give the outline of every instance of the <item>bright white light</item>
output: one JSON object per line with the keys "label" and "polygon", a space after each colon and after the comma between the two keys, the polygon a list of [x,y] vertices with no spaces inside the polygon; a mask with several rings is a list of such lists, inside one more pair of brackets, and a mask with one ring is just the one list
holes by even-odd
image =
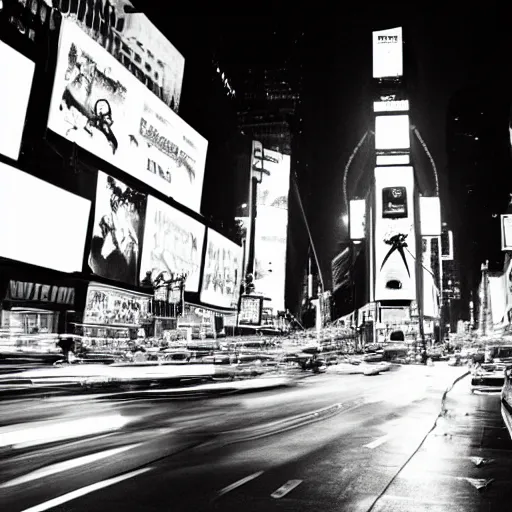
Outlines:
{"label": "bright white light", "polygon": [[384,115],[382,116],[376,116],[375,123],[375,149],[379,150],[398,149],[410,149],[409,115]]}
{"label": "bright white light", "polygon": [[441,214],[440,201],[438,197],[420,197],[420,213],[421,235],[424,236],[441,236]]}
{"label": "bright white light", "polygon": [[397,165],[406,165],[410,164],[410,156],[407,154],[403,155],[377,155],[376,160],[376,166]]}
{"label": "bright white light", "polygon": [[396,77],[403,75],[403,46],[402,27],[373,32],[373,78]]}
{"label": "bright white light", "polygon": [[358,199],[356,200],[351,200],[349,204],[350,226],[350,240],[360,240],[365,238],[366,207],[366,201],[363,199]]}
{"label": "bright white light", "polygon": [[0,40],[0,65],[2,69],[2,76],[9,77],[0,81],[0,153],[14,160],[18,159],[28,103],[31,89],[35,64]]}
{"label": "bright white light", "polygon": [[374,112],[384,112],[405,111],[409,111],[409,100],[388,100],[386,101],[374,101]]}
{"label": "bright white light", "polygon": [[344,225],[348,226],[349,218],[348,214],[344,214],[343,216],[342,214],[342,221]]}
{"label": "bright white light", "polygon": [[0,216],[10,221],[0,222],[0,256],[64,272],[73,272],[82,270],[84,249],[90,210],[90,201],[66,191],[14,168],[0,163]]}
{"label": "bright white light", "polygon": [[243,203],[241,206],[241,208],[247,208],[248,204],[247,206],[247,203]]}

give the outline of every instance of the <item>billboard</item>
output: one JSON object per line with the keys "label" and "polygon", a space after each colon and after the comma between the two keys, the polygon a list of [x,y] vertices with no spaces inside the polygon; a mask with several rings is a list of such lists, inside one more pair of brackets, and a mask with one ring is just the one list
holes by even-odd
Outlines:
{"label": "billboard", "polygon": [[439,197],[420,197],[419,199],[421,236],[441,236],[441,209]]}
{"label": "billboard", "polygon": [[353,240],[361,240],[365,238],[365,228],[366,206],[366,202],[364,199],[358,200],[350,200],[349,207],[349,217],[350,239]]}
{"label": "billboard", "polygon": [[345,288],[350,286],[352,278],[351,271],[352,259],[351,248],[348,246],[338,254],[331,262],[331,266],[333,289],[334,292],[341,288]]}
{"label": "billboard", "polygon": [[[125,12],[125,7],[134,11],[132,3],[126,0],[89,1],[81,0],[73,2],[58,2],[57,8],[64,18],[71,20],[114,57],[143,84],[177,113],[180,101],[185,62],[184,58],[145,15],[139,12]],[[55,7],[55,2],[45,0],[50,7]]]}
{"label": "billboard", "polygon": [[90,211],[90,201],[59,188],[10,166],[0,163],[0,215],[2,219],[0,223],[0,256],[22,262],[64,272],[82,272],[84,250]]}
{"label": "billboard", "polygon": [[503,251],[512,251],[512,214],[501,214],[501,247]]}
{"label": "billboard", "polygon": [[376,167],[375,172],[375,184],[376,198],[374,251],[375,251],[375,300],[416,300],[416,277],[415,273],[416,241],[414,223],[414,176],[412,167],[388,167],[382,168]]}
{"label": "billboard", "polygon": [[241,297],[239,317],[239,325],[261,325],[262,315],[263,298],[258,296],[245,295]]}
{"label": "billboard", "polygon": [[142,324],[146,323],[151,320],[152,316],[151,311],[151,297],[147,295],[120,289],[96,283],[91,283],[88,288],[83,322],[86,324],[90,323],[104,325],[118,325],[138,327]]}
{"label": "billboard", "polygon": [[402,27],[395,28],[373,32],[373,78],[378,78],[399,77],[403,75],[403,40]]}
{"label": "billboard", "polygon": [[149,272],[153,281],[163,271],[173,274],[187,273],[185,291],[198,292],[205,228],[203,224],[150,195],[147,202],[146,217],[140,273],[140,280],[144,281]]}
{"label": "billboard", "polygon": [[59,51],[48,122],[48,127],[55,132],[168,196],[174,197],[180,203],[196,211],[200,210],[207,146],[208,142],[154,95],[150,93],[114,58],[69,20],[63,20],[60,34]]}
{"label": "billboard", "polygon": [[214,306],[236,309],[239,295],[239,290],[241,281],[242,251],[241,247],[209,227],[207,234],[207,246],[204,264],[203,278],[200,296],[200,300],[204,303]]}
{"label": "billboard", "polygon": [[270,306],[276,311],[285,309],[285,286],[288,218],[288,200],[290,180],[290,156],[262,148],[262,162],[263,167],[262,180],[257,189],[257,212],[255,232],[255,290],[271,300]]}
{"label": "billboard", "polygon": [[33,79],[35,64],[30,60],[0,40],[0,68],[5,79],[0,80],[0,153],[14,160],[18,160],[26,115]]}
{"label": "billboard", "polygon": [[375,117],[375,150],[410,149],[409,116],[405,114],[403,115],[380,115]]}
{"label": "billboard", "polygon": [[122,182],[100,171],[98,173],[93,234],[90,248],[89,265],[95,275],[133,285],[138,285],[139,271],[138,264],[144,226],[147,196],[127,186]]}

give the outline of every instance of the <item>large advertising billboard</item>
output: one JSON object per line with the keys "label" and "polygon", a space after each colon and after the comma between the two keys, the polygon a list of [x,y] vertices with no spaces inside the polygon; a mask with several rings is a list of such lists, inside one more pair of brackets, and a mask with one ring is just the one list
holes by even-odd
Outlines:
{"label": "large advertising billboard", "polygon": [[48,121],[48,128],[115,166],[195,211],[200,210],[207,146],[208,142],[154,95],[150,93],[114,58],[69,20],[63,20],[60,35],[58,59]]}
{"label": "large advertising billboard", "polygon": [[162,271],[171,274],[187,274],[185,291],[198,292],[205,230],[205,225],[150,195],[147,202],[146,218],[140,274],[140,280],[143,281],[150,274],[153,282]]}
{"label": "large advertising billboard", "polygon": [[18,160],[32,84],[35,64],[30,60],[0,40],[0,68],[3,77],[0,81],[0,153],[14,160]]}
{"label": "large advertising billboard", "polygon": [[115,58],[144,85],[176,112],[178,112],[185,65],[185,59],[145,15],[133,9],[133,4],[126,0],[82,0],[71,2],[45,0],[50,7],[56,7],[63,16],[76,24]]}
{"label": "large advertising billboard", "polygon": [[264,172],[257,190],[257,212],[255,234],[255,277],[254,282],[256,291],[271,299],[270,306],[276,311],[285,310],[285,286],[288,216],[288,200],[290,180],[290,156],[274,151],[263,149],[262,158]]}
{"label": "large advertising billboard", "polygon": [[100,171],[98,174],[93,235],[90,248],[89,265],[94,273],[99,276],[133,285],[138,285],[139,272],[138,263],[145,220],[145,213],[147,196],[127,186],[122,182]]}
{"label": "large advertising billboard", "polygon": [[238,303],[241,274],[242,259],[242,248],[214,230],[209,228],[207,234],[207,245],[204,266],[202,285],[200,296],[201,302],[214,306],[226,308],[236,308]]}
{"label": "large advertising billboard", "polygon": [[376,273],[375,278],[375,300],[379,301],[398,300],[416,300],[416,277],[415,272],[416,242],[414,218],[414,176],[412,167],[376,167],[375,172],[376,209],[375,216],[375,239],[374,244]]}
{"label": "large advertising billboard", "polygon": [[366,202],[364,199],[357,199],[353,200],[350,200],[349,207],[349,220],[350,240],[362,240],[365,238]]}
{"label": "large advertising billboard", "polygon": [[403,75],[403,40],[402,27],[395,28],[373,32],[373,78],[382,78],[399,77]]}
{"label": "large advertising billboard", "polygon": [[406,150],[410,149],[410,138],[409,115],[405,114],[401,115],[380,115],[375,117],[375,150],[390,150],[399,149]]}
{"label": "large advertising billboard", "polygon": [[512,251],[512,214],[502,214],[500,219],[501,221],[501,245],[502,251]]}
{"label": "large advertising billboard", "polygon": [[82,272],[84,251],[90,212],[90,201],[48,183],[10,166],[0,163],[0,249],[0,256],[22,262],[64,272]]}
{"label": "large advertising billboard", "polygon": [[420,218],[421,232],[422,236],[441,236],[441,209],[439,197],[427,197],[423,196],[419,198]]}

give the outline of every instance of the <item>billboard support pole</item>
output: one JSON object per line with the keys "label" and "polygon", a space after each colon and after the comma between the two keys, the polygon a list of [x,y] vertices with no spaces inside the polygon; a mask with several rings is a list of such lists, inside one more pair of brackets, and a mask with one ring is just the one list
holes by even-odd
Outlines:
{"label": "billboard support pole", "polygon": [[257,214],[257,191],[258,181],[257,177],[253,176],[251,178],[251,186],[250,209],[250,231],[248,253],[247,261],[246,274],[254,274],[255,243],[256,218]]}

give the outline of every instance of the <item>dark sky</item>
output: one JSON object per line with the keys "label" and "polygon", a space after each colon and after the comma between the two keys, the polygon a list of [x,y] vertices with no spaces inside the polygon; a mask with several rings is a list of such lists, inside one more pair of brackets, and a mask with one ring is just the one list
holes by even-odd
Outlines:
{"label": "dark sky", "polygon": [[[370,108],[371,104],[370,90],[372,65],[371,35],[373,31],[403,25],[407,53],[410,59],[405,71],[413,86],[410,91],[412,122],[419,129],[435,160],[439,174],[444,216],[451,217],[447,180],[460,180],[464,177],[447,168],[446,141],[446,119],[448,102],[455,92],[468,86],[490,81],[496,85],[498,95],[506,93],[510,81],[511,61],[511,25],[505,12],[499,10],[496,0],[475,4],[464,2],[412,3],[405,9],[388,3],[366,2],[358,7],[322,16],[294,11],[281,12],[276,8],[273,16],[181,16],[166,20],[160,15],[156,23],[186,57],[190,47],[202,44],[217,44],[222,33],[224,46],[232,45],[236,50],[231,52],[231,65],[235,67],[250,67],[252,59],[273,59],[278,50],[264,43],[260,30],[272,25],[294,37],[299,29],[305,32],[302,48],[304,66],[303,135],[301,151],[314,180],[311,188],[312,204],[308,212],[325,279],[330,276],[330,263],[340,241],[346,238],[346,231],[341,221],[345,208],[342,202],[342,177],[344,167],[355,145],[371,124]],[[172,30],[177,20],[186,30]],[[352,167],[352,179],[360,170]]]}

